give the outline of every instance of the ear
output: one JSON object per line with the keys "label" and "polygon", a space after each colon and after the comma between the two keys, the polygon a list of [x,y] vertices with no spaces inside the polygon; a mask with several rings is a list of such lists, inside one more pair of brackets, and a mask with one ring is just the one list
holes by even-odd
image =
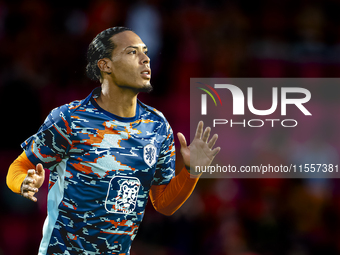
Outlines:
{"label": "ear", "polygon": [[103,58],[103,59],[98,60],[97,65],[101,72],[102,72],[106,73],[111,74],[112,70],[111,65],[112,67],[112,65],[111,61],[107,58]]}

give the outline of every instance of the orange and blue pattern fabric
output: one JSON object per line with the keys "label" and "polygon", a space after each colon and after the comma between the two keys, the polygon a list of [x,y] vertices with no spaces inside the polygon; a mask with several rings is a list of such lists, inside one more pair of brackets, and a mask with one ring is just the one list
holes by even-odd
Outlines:
{"label": "orange and blue pattern fabric", "polygon": [[68,104],[55,109],[51,112],[37,133],[25,141],[22,146],[26,153],[29,160],[34,164],[42,163],[44,167],[50,169],[50,174],[48,200],[48,214],[43,229],[43,237],[39,250],[39,255],[48,254],[115,254],[130,254],[131,241],[135,238],[139,225],[142,220],[151,185],[167,185],[174,176],[175,162],[175,151],[173,133],[167,121],[159,111],[138,101],[136,111],[136,116],[131,118],[123,118],[112,114],[99,107],[96,101],[101,89],[97,87],[86,99]]}

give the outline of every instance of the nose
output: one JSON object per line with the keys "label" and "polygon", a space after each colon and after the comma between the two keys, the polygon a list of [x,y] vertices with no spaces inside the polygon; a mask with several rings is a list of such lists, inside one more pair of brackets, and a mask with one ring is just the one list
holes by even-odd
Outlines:
{"label": "nose", "polygon": [[143,64],[149,64],[150,63],[150,59],[147,55],[143,53],[142,55],[141,62]]}

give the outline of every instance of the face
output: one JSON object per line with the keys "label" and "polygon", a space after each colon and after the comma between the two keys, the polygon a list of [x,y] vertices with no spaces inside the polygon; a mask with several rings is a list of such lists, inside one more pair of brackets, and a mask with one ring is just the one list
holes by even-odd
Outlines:
{"label": "face", "polygon": [[112,53],[112,56],[110,60],[107,60],[107,66],[111,68],[110,76],[115,84],[120,87],[124,87],[132,89],[138,92],[143,91],[150,91],[152,88],[150,82],[151,77],[150,60],[147,54],[147,47],[143,42],[138,35],[131,31],[125,31],[115,35],[111,38],[116,46]]}

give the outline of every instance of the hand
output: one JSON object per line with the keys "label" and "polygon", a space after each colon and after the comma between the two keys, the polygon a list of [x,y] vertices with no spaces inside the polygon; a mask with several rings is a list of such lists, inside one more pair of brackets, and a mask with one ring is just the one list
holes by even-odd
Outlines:
{"label": "hand", "polygon": [[43,167],[42,164],[37,164],[35,169],[29,169],[27,173],[27,175],[22,184],[21,189],[21,194],[22,196],[31,200],[35,202],[37,201],[37,197],[34,197],[35,194],[42,185],[44,181],[45,176],[45,172]]}
{"label": "hand", "polygon": [[[220,150],[220,147],[212,149],[216,142],[219,135],[214,134],[212,138],[208,141],[210,134],[211,129],[208,127],[203,131],[204,124],[202,120],[198,124],[194,140],[192,142],[189,146],[187,146],[186,139],[182,133],[178,133],[177,135],[181,145],[181,152],[186,168],[192,169],[194,170],[196,166],[209,166],[217,154]],[[202,138],[202,133],[204,134]]]}

